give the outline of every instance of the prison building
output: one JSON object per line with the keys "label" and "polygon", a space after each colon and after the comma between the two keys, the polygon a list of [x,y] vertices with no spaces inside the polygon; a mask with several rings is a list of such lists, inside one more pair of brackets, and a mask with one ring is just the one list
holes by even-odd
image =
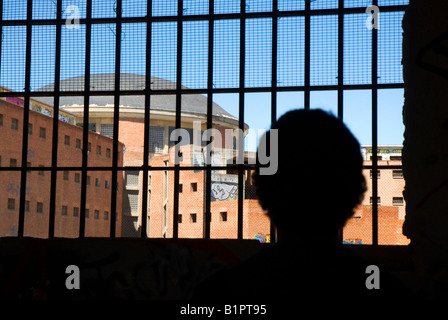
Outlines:
{"label": "prison building", "polygon": [[[210,189],[210,238],[237,238],[238,232],[238,174],[232,170],[214,170],[211,174]],[[178,234],[180,238],[203,238],[206,215],[206,172],[202,170],[181,170],[179,176],[178,221]],[[174,206],[174,171],[159,170],[152,173],[152,183],[150,211],[151,212],[149,226],[151,235],[155,237],[172,237],[173,232]],[[243,181],[242,220],[242,239],[256,239],[262,242],[270,242],[270,220],[259,204],[252,183],[251,170],[245,170]],[[151,163],[156,166],[174,166],[173,158],[174,148],[170,148],[170,154],[154,156]],[[180,166],[188,166],[194,159],[192,144],[179,148],[183,156]],[[155,189],[155,185],[160,187]]]}
{"label": "prison building", "polygon": [[[164,156],[168,159],[169,149],[177,142],[169,138],[176,127],[176,107],[177,103],[175,94],[159,94],[162,90],[176,90],[176,83],[151,76],[151,89],[159,93],[150,95],[150,101],[146,104],[150,111],[148,150],[148,163],[153,167],[166,165],[156,156]],[[145,116],[145,95],[121,95],[119,102],[118,139],[124,145],[123,166],[128,167],[140,167],[144,164]],[[124,185],[123,194],[123,214],[122,235],[131,237],[141,235],[142,218],[143,176],[144,170],[123,170]],[[180,101],[180,127],[188,131],[190,138],[189,144],[193,143],[193,127],[198,124],[202,134],[207,128],[207,97],[201,94],[182,94]],[[114,127],[114,95],[106,96],[90,95],[89,100],[89,129],[102,135],[113,137]],[[196,194],[199,200],[187,199],[181,203],[191,202],[187,220],[185,215],[181,213],[182,224],[190,218],[197,227],[186,233],[180,230],[179,237],[202,237],[202,218],[205,193],[202,185],[205,172],[197,173],[190,176],[183,170],[180,174],[183,180],[183,185],[190,185],[196,181],[199,190]],[[159,232],[155,222],[159,218],[158,213],[165,206],[154,201],[163,190],[158,170],[149,171],[148,183],[147,234],[151,237],[165,237],[172,231]],[[212,127],[220,132],[222,139],[214,141],[215,148],[223,148],[229,145],[236,148],[236,138],[232,136],[232,141],[226,141],[226,129],[234,130],[239,128],[239,119],[212,101]],[[60,96],[60,107],[76,116],[77,124],[82,124],[84,119],[84,96]],[[91,92],[114,90],[115,82],[115,74],[95,74],[90,76],[90,88]],[[145,88],[147,79],[144,75],[122,73],[120,77],[120,90],[135,91]],[[60,91],[83,90],[85,81],[83,76],[65,79],[60,82]],[[227,214],[226,225],[230,225],[236,215],[237,199],[233,198],[233,205],[226,212],[223,208],[219,209],[224,220]],[[167,215],[172,219],[173,212],[172,201],[174,189],[174,171],[170,171],[169,203],[166,207]],[[236,238],[236,231],[227,232],[225,228],[215,234],[225,238]],[[256,200],[252,199],[253,205],[247,205],[247,210],[261,211]],[[36,97],[40,101],[50,105],[54,100],[50,97]],[[192,156],[190,166],[201,166],[201,160]],[[45,92],[54,90],[54,83],[37,90]],[[246,222],[250,225],[259,225],[258,222]],[[260,232],[252,236],[255,231],[246,234],[254,237]],[[244,123],[244,131],[249,128]]]}
{"label": "prison building", "polygon": [[[377,183],[377,196],[376,200],[378,209],[378,243],[386,245],[404,245],[409,243],[409,239],[403,235],[402,229],[405,217],[405,203],[403,193],[405,185],[402,168],[402,146],[392,145],[382,145],[377,147],[377,169],[376,173]],[[363,172],[366,181],[367,189],[362,202],[355,212],[353,218],[348,221],[343,233],[343,238],[345,243],[363,244],[372,244],[372,206],[374,200],[372,196],[372,185],[375,174],[372,169],[373,150],[372,146],[361,146],[361,151],[363,158],[365,168]]]}
{"label": "prison building", "polygon": [[[53,128],[53,106],[31,99],[30,103],[28,134],[28,154],[22,155],[22,144],[24,109],[23,99],[19,97],[4,97],[0,101],[0,166],[8,169],[0,171],[0,236],[17,236],[18,226],[21,183],[21,171],[12,169],[21,166],[23,155],[27,160],[26,184],[24,209],[25,215],[24,236],[47,238],[49,230],[49,216],[51,192],[51,179]],[[76,125],[76,115],[62,109],[59,113],[58,130],[58,144],[57,163],[62,169],[58,170],[56,182],[54,237],[78,237],[81,213],[81,205],[82,178],[81,173],[83,145],[83,129]],[[94,237],[109,236],[111,219],[112,176],[110,171],[103,170],[93,171],[87,172],[86,188],[85,236]],[[88,167],[111,167],[113,143],[111,138],[94,132],[88,132]],[[123,183],[122,174],[117,177],[117,216],[116,220],[117,236],[121,234],[122,193]],[[118,164],[123,165],[123,144],[118,143]]]}

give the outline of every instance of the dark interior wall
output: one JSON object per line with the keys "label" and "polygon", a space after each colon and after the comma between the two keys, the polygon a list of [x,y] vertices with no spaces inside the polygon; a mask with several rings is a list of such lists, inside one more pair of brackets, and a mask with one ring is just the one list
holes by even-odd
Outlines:
{"label": "dark interior wall", "polygon": [[411,240],[416,275],[421,276],[420,291],[429,297],[438,296],[448,297],[448,152],[448,20],[446,16],[448,2],[443,0],[413,0],[406,11],[403,22],[404,37],[403,44],[403,56],[405,91],[405,102],[403,112],[405,128],[405,136],[403,154],[403,167],[405,182],[406,217],[403,230]]}

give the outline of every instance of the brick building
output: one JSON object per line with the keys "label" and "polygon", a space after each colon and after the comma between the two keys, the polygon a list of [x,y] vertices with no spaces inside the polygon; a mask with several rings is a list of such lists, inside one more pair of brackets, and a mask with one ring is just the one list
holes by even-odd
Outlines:
{"label": "brick building", "polygon": [[[149,164],[155,166],[173,165],[169,158],[170,147],[174,145],[170,135],[175,126],[176,95],[150,95]],[[123,166],[142,166],[144,157],[144,128],[145,96],[123,95],[120,97],[119,116],[119,141],[124,144]],[[150,171],[148,201],[148,233],[150,237],[170,237],[172,233],[174,178],[172,172]],[[180,175],[183,187],[180,197],[181,220],[178,237],[203,237],[204,187],[204,172],[197,170],[193,172],[182,170]],[[122,236],[138,236],[141,226],[143,187],[143,172],[139,170],[125,170],[124,175]],[[237,194],[234,190],[232,198],[224,200],[212,199],[212,220],[215,212],[221,224],[212,223],[211,236],[217,238],[237,238]],[[92,96],[89,101],[89,129],[103,135],[113,137],[114,96]],[[181,101],[181,127],[187,130],[192,138],[194,125],[199,124],[201,132],[207,130],[207,98],[200,94],[183,94]],[[246,195],[244,202],[244,238],[252,238],[269,239],[269,222],[253,195]],[[212,115],[212,127],[222,133],[222,141],[216,141],[215,147],[220,148],[226,145],[225,129],[238,129],[238,119],[227,112],[217,104],[213,102]],[[83,123],[84,112],[83,97],[60,96],[60,106],[75,115],[79,123]],[[120,90],[139,90],[145,87],[146,76],[131,74],[120,74]],[[113,90],[115,74],[97,74],[90,77],[91,90]],[[84,83],[84,77],[76,77],[60,81],[60,90],[81,90]],[[157,78],[152,78],[151,88],[155,90],[176,89],[175,83]],[[187,165],[200,165],[200,159],[190,157],[191,162]],[[52,98],[38,97],[39,101],[51,104]],[[219,177],[226,176],[228,180],[234,180],[235,176],[221,173]],[[229,185],[229,182],[216,181],[211,185]],[[43,91],[53,90],[53,84],[39,89]],[[183,226],[190,224],[188,228]]]}
{"label": "brick building", "polygon": [[[149,171],[148,195],[143,195],[143,170],[125,170],[123,174],[122,229],[122,236],[138,236],[141,228],[142,196],[148,196],[148,209],[147,234],[151,237],[172,237],[173,217],[174,172],[169,170],[159,170]],[[383,146],[378,148],[378,166],[380,167],[378,180],[379,222],[379,244],[404,244],[409,242],[402,234],[401,228],[404,220],[404,203],[402,194],[404,183],[401,170],[381,169],[382,165],[401,165],[401,146]],[[170,134],[175,127],[176,95],[150,95],[149,164],[156,167],[173,166],[172,154],[174,142],[170,140]],[[205,195],[204,191],[205,172],[200,170],[180,170],[179,220],[179,238],[202,238],[204,230]],[[212,175],[211,238],[235,238],[237,234],[237,176],[228,172],[214,172]],[[143,165],[144,153],[144,126],[145,96],[123,95],[120,97],[119,116],[119,140],[124,146],[123,166],[137,166]],[[265,241],[270,240],[269,221],[258,203],[251,187],[250,175],[246,175],[244,182],[243,223],[243,237]],[[343,238],[346,243],[371,243],[372,224],[371,219],[371,183],[370,170],[365,170],[368,189],[363,202],[345,228]],[[113,137],[114,96],[90,96],[89,116],[89,129],[101,136]],[[207,98],[199,94],[183,94],[181,101],[181,127],[187,129],[192,137],[194,124],[199,122],[202,133],[206,128],[207,110]],[[213,102],[212,117],[213,127],[223,133],[227,129],[238,129],[238,119]],[[83,97],[60,96],[60,107],[74,115],[80,124],[84,121]],[[120,90],[138,90],[145,87],[146,80],[145,76],[130,74],[121,74]],[[114,74],[97,74],[90,77],[91,90],[114,90]],[[60,91],[81,89],[84,83],[83,76],[61,80]],[[191,151],[192,145],[182,147],[187,161],[181,165],[200,166],[202,161]],[[175,83],[157,78],[151,78],[151,90],[176,89]],[[371,165],[371,147],[363,146],[362,150],[366,166]],[[51,105],[53,99],[45,97],[38,97],[39,102]],[[214,146],[218,149],[226,145],[224,140]],[[42,91],[52,90],[52,84],[41,89]],[[225,195],[214,197],[218,192]]]}
{"label": "brick building", "polygon": [[[210,209],[211,213],[210,238],[236,238],[238,221],[238,175],[225,171],[216,171],[211,174],[211,200]],[[184,238],[202,238],[204,233],[205,191],[205,171],[199,170],[181,170],[179,181],[179,217],[178,221],[179,237]],[[151,218],[149,222],[150,234],[155,237],[171,237],[173,230],[173,214],[174,174],[167,169],[166,171],[153,171],[152,176],[152,186],[159,186],[159,189],[151,188]],[[250,175],[247,170],[244,178],[243,221],[243,239],[258,239],[264,242],[270,242],[270,221],[259,204],[252,186]],[[169,154],[152,157],[153,166],[174,166],[172,154],[175,148],[171,148]],[[183,159],[179,166],[191,166],[193,145],[181,146]]]}
{"label": "brick building", "polygon": [[[378,206],[378,243],[390,245],[404,245],[409,243],[409,239],[403,235],[402,228],[405,217],[405,204],[403,193],[405,183],[401,167],[402,163],[402,146],[378,146],[377,150],[378,164],[378,196],[377,200]],[[363,202],[355,212],[353,218],[349,220],[344,230],[343,238],[346,243],[372,244],[372,177],[372,170],[367,169],[363,171],[367,184],[367,190],[365,194]],[[371,166],[372,148],[369,146],[362,146],[362,150],[365,166]],[[385,166],[395,166],[398,168],[390,169]]]}
{"label": "brick building", "polygon": [[[52,107],[36,100],[32,99],[30,103],[28,139],[27,166],[35,168],[42,168],[42,170],[31,170],[27,172],[24,236],[48,238],[51,173],[45,169],[51,167],[52,140],[53,128]],[[81,171],[58,171],[57,180],[56,208],[54,236],[59,237],[78,237],[79,229],[81,182]],[[109,236],[110,225],[111,185],[111,173],[106,171],[89,171],[87,178],[86,221],[85,236]],[[19,167],[22,160],[23,108],[23,100],[19,98],[2,98],[0,102],[0,163],[1,167]],[[21,171],[0,171],[0,236],[12,236],[17,235],[21,177]],[[58,149],[58,167],[82,167],[82,151],[83,129],[76,125],[76,116],[64,110],[60,110]],[[89,131],[89,166],[111,166],[112,140],[111,138]],[[122,208],[122,177],[118,176],[117,207]],[[121,209],[117,215],[117,230],[121,230]],[[122,164],[123,145],[119,143],[119,163]]]}

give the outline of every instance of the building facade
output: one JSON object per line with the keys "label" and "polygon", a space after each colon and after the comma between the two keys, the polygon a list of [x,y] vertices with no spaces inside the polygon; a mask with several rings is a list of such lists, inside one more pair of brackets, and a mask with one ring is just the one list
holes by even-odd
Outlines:
{"label": "building facade", "polygon": [[[378,243],[386,245],[404,245],[409,243],[409,239],[403,235],[402,228],[405,217],[405,203],[403,194],[405,183],[401,167],[402,163],[402,146],[377,146],[378,168],[377,181],[378,199],[377,197],[378,208]],[[372,244],[372,205],[373,201],[372,194],[372,185],[373,175],[371,169],[365,169],[364,174],[367,184],[367,189],[362,203],[357,209],[352,219],[350,219],[344,229],[343,238],[345,243],[366,244]],[[362,152],[365,166],[368,167],[372,165],[372,146],[362,146]]]}
{"label": "building facade", "polygon": [[[27,171],[24,236],[48,238],[51,175],[50,168],[51,164],[53,124],[52,107],[32,99],[29,114],[28,137],[27,165],[36,169]],[[79,237],[79,231],[81,183],[81,170],[60,170],[57,175],[56,186],[55,218],[54,237]],[[111,202],[111,173],[107,171],[90,171],[87,175],[85,236],[102,237],[109,237],[111,218],[110,210]],[[1,167],[20,167],[22,159],[23,101],[19,98],[5,98],[0,100],[0,163]],[[0,215],[0,236],[17,236],[20,193],[21,171],[0,171]],[[58,152],[57,157],[58,167],[82,167],[83,129],[76,125],[76,116],[61,109],[61,116],[59,122]],[[88,160],[89,166],[110,166],[112,154],[112,138],[89,131]],[[122,192],[123,184],[122,177],[118,176],[117,209],[122,207]],[[121,235],[121,209],[117,214],[117,235]],[[119,165],[123,160],[123,145],[119,143]]]}

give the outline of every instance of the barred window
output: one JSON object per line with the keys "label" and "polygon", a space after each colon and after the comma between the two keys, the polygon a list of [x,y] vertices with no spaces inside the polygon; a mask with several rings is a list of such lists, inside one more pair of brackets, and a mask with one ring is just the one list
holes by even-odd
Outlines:
{"label": "barred window", "polygon": [[150,127],[149,140],[149,152],[152,153],[162,153],[164,150],[164,127]]}
{"label": "barred window", "polygon": [[101,134],[109,137],[113,137],[113,124],[101,124],[100,128],[100,132]]}
{"label": "barred window", "polygon": [[[69,5],[79,6],[81,17],[77,25],[66,24],[68,2],[61,0],[48,1],[3,1],[1,20],[0,72],[1,102],[0,126],[6,125],[11,137],[0,142],[3,159],[11,160],[10,167],[1,167],[1,182],[6,180],[2,208],[15,207],[17,218],[0,220],[0,236],[11,235],[12,221],[17,221],[17,236],[80,237],[89,236],[194,237],[207,238],[220,237],[276,240],[273,226],[255,203],[256,194],[250,180],[253,160],[260,138],[247,134],[243,140],[244,161],[238,168],[232,165],[240,144],[236,136],[225,136],[229,131],[264,132],[277,119],[289,110],[318,108],[332,113],[344,122],[361,143],[365,162],[364,172],[369,190],[355,215],[365,223],[347,224],[343,233],[361,239],[363,244],[406,244],[406,238],[390,243],[389,237],[381,237],[378,204],[368,202],[381,194],[383,203],[380,210],[399,210],[398,216],[403,216],[404,198],[395,196],[404,186],[400,157],[403,132],[402,109],[404,92],[402,58],[402,20],[409,1],[379,1],[381,16],[379,29],[366,27],[366,1],[217,1],[145,1],[75,1]],[[214,129],[222,135],[222,140],[216,139],[210,164],[206,163],[207,141],[193,146],[195,122],[202,138],[205,130]],[[190,138],[182,151],[182,164],[177,164],[169,148],[176,144],[169,137],[175,128],[187,128]],[[109,233],[101,233],[80,222],[89,217],[89,207],[103,213]],[[26,225],[35,222],[24,212],[30,199],[45,222],[35,234]],[[63,200],[81,219],[57,219]],[[25,174],[27,162],[41,163],[37,176]],[[396,219],[396,233],[401,235],[402,219]],[[104,178],[105,188],[92,188],[92,176],[97,187]],[[367,179],[375,172],[382,175],[381,179]],[[75,140],[75,148],[62,147],[70,144],[70,137]],[[219,212],[217,219],[211,220],[212,211]],[[236,224],[220,223],[235,218]],[[75,173],[74,179],[67,179],[70,171]]]}

